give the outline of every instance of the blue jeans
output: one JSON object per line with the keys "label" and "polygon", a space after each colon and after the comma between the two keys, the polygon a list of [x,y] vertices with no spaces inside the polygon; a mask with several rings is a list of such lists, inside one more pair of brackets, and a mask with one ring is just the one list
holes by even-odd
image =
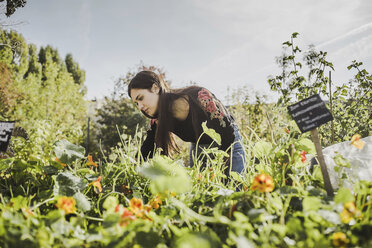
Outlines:
{"label": "blue jeans", "polygon": [[[246,166],[246,161],[242,138],[239,131],[237,126],[235,124],[234,126],[234,131],[235,139],[230,152],[229,164],[231,168],[231,171],[234,171],[241,174],[245,168]],[[193,159],[195,151],[196,150],[197,150],[197,154],[196,158],[198,159],[202,159],[203,161],[202,149],[200,148],[206,148],[210,146],[209,144],[200,144],[198,145],[198,149],[196,149],[196,145],[195,143],[191,143],[190,147],[189,160],[189,166],[193,168]]]}

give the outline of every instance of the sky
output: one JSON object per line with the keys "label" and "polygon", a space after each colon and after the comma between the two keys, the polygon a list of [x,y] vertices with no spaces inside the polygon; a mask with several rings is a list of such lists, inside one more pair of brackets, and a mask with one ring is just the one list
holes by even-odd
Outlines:
{"label": "sky", "polygon": [[27,42],[42,46],[50,45],[58,50],[62,58],[69,52],[86,72],[87,99],[101,98],[110,95],[115,81],[137,67],[140,63],[156,66],[164,70],[173,87],[187,86],[191,81],[212,91],[220,99],[225,98],[228,88],[235,89],[245,86],[255,91],[270,95],[267,80],[269,75],[277,75],[280,70],[274,59],[282,54],[282,43],[288,40],[293,32],[300,33],[295,43],[305,51],[311,43],[318,49],[328,52],[328,59],[336,66],[331,78],[336,82],[347,82],[356,72],[349,72],[346,67],[354,60],[362,61],[366,70],[372,73],[372,0],[181,0],[109,0],[28,0],[25,7],[17,10],[15,14],[5,20],[9,23],[20,23],[11,27],[23,34]]}

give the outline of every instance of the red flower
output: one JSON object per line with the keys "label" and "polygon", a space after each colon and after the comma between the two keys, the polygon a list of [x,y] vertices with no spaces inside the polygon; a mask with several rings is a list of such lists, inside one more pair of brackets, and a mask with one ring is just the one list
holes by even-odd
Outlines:
{"label": "red flower", "polygon": [[306,156],[306,151],[302,151],[301,154],[301,159],[302,163],[306,162],[306,158],[305,154]]}
{"label": "red flower", "polygon": [[206,89],[203,89],[199,91],[198,94],[198,98],[202,100],[207,100],[211,99],[212,96],[211,95]]}
{"label": "red flower", "polygon": [[206,111],[210,113],[214,113],[217,109],[216,105],[215,105],[214,101],[209,101],[206,106]]}

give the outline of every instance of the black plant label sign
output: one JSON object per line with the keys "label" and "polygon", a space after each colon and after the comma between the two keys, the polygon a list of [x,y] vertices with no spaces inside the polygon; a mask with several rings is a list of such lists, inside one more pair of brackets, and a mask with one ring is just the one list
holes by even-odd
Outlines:
{"label": "black plant label sign", "polygon": [[14,128],[15,122],[13,121],[9,121],[11,122],[0,122],[0,151],[2,152],[6,152],[8,146],[11,138],[12,132]]}
{"label": "black plant label sign", "polygon": [[332,115],[318,94],[314,94],[316,95],[311,96],[296,103],[287,107],[290,114],[295,121],[302,133],[312,130],[328,122],[334,120]]}

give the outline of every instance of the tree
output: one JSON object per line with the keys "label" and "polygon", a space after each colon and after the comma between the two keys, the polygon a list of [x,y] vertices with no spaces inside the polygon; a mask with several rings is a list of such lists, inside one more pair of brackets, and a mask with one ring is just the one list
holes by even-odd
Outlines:
{"label": "tree", "polygon": [[[9,17],[13,14],[14,14],[17,9],[25,6],[27,2],[27,0],[6,0],[6,11],[5,14],[8,18]],[[0,3],[5,1],[5,0],[0,0]]]}
{"label": "tree", "polygon": [[0,43],[6,44],[6,46],[0,46],[0,53],[1,75],[0,85],[2,92],[0,99],[0,104],[5,107],[0,109],[1,116],[16,120],[18,125],[24,127],[27,131],[38,128],[38,123],[43,121],[49,123],[48,129],[55,139],[69,138],[71,142],[81,142],[83,139],[83,129],[86,124],[87,111],[83,93],[80,88],[85,87],[82,81],[80,85],[75,83],[73,76],[68,70],[64,60],[62,60],[57,50],[50,46],[42,47],[38,50],[35,45],[31,44],[27,45],[22,35],[14,31],[6,31],[0,29]]}

